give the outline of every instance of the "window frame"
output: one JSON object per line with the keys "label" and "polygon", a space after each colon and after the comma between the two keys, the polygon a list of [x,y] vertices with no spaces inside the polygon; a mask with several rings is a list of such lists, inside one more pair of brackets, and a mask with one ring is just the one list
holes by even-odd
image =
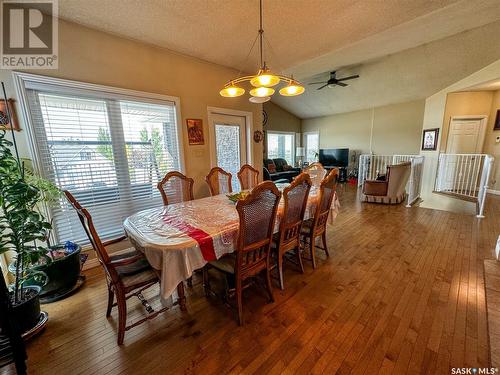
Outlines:
{"label": "window frame", "polygon": [[[181,121],[180,98],[172,96],[101,85],[37,75],[29,73],[17,72],[12,73],[19,106],[18,106],[27,136],[27,144],[30,157],[33,165],[33,169],[42,177],[47,177],[43,165],[41,154],[37,145],[36,136],[35,125],[30,113],[27,89],[27,85],[32,86],[40,85],[47,86],[55,91],[62,93],[70,94],[79,89],[94,91],[103,95],[115,95],[125,100],[137,101],[142,99],[145,102],[161,105],[174,105],[175,109],[175,117],[177,124],[177,136],[179,159],[179,167],[181,172],[185,173],[184,136],[184,128]],[[42,208],[44,214],[48,220],[52,219],[52,210],[45,203]],[[56,231],[52,231],[53,240],[56,239]]]}
{"label": "window frame", "polygon": [[287,135],[291,135],[292,137],[292,161],[291,166],[295,166],[296,160],[296,151],[297,147],[296,140],[296,134],[295,132],[283,131],[272,130],[268,130],[266,136],[266,149],[267,157],[269,158],[268,152],[269,152],[268,138],[270,134]]}

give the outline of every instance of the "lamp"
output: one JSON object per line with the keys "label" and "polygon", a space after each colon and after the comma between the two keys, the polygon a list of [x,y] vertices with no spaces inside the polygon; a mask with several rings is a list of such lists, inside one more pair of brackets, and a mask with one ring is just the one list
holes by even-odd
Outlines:
{"label": "lamp", "polygon": [[298,166],[301,167],[303,163],[303,158],[305,155],[305,148],[303,147],[296,147],[296,157],[299,159]]}
{"label": "lamp", "polygon": [[253,103],[262,103],[263,101],[255,98],[269,98],[264,101],[269,100],[270,96],[276,92],[271,87],[278,85],[281,81],[287,85],[279,90],[280,95],[285,96],[296,96],[301,94],[306,90],[303,86],[291,76],[287,76],[273,73],[267,66],[264,60],[264,40],[262,0],[260,0],[260,27],[258,31],[259,34],[247,55],[250,56],[257,38],[259,39],[260,67],[257,74],[248,76],[240,76],[228,82],[220,92],[220,95],[224,97],[236,97],[244,94],[246,90],[236,85],[244,82],[248,82],[256,88],[250,90],[251,97],[249,100]]}

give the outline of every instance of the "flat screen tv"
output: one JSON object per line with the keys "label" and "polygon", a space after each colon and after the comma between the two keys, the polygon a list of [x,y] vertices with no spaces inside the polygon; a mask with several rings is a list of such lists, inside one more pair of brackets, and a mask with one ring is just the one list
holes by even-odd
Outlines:
{"label": "flat screen tv", "polygon": [[319,161],[323,166],[328,167],[347,167],[349,163],[349,148],[344,148],[340,149],[319,149]]}

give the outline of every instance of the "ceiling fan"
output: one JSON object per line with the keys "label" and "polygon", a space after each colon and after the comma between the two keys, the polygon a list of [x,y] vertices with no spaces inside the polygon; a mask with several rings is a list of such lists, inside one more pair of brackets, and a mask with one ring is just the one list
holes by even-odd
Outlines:
{"label": "ceiling fan", "polygon": [[330,78],[328,81],[316,82],[309,83],[309,85],[317,84],[321,84],[323,85],[316,89],[320,90],[328,86],[328,87],[332,87],[336,85],[338,86],[345,87],[349,85],[345,83],[342,82],[344,81],[359,78],[359,75],[354,75],[337,79],[336,76],[336,71],[332,71],[330,74]]}

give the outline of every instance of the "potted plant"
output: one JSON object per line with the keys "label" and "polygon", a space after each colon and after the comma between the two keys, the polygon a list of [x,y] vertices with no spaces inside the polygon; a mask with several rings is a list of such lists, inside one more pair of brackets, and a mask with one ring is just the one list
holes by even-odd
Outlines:
{"label": "potted plant", "polygon": [[43,195],[40,189],[27,178],[24,167],[16,153],[17,158],[12,155],[11,148],[14,144],[5,138],[6,134],[5,130],[0,130],[0,254],[9,251],[14,251],[16,259],[13,271],[15,276],[11,295],[14,313],[14,318],[22,332],[28,331],[37,325],[41,316],[39,296],[41,288],[37,286],[27,286],[26,281],[32,278],[42,283],[46,275],[32,266],[38,263],[41,258],[45,258],[48,263],[52,260],[47,255],[47,248],[42,245],[51,226],[45,219],[41,212],[36,208],[38,203],[43,200]]}
{"label": "potted plant", "polygon": [[33,265],[34,269],[41,272],[47,276],[45,281],[40,282],[32,278],[26,282],[30,285],[37,285],[41,287],[40,297],[41,303],[49,303],[57,301],[68,296],[82,286],[85,279],[80,274],[82,263],[81,247],[73,242],[67,241],[66,243],[52,246],[49,243],[47,255],[51,258],[51,262],[47,262],[45,257],[41,258],[37,263]]}
{"label": "potted plant", "polygon": [[[41,282],[33,278],[26,281],[27,285],[37,285],[41,287],[40,297],[41,303],[50,303],[64,298],[79,288],[84,283],[84,277],[80,275],[82,260],[81,250],[80,246],[70,241],[61,244],[53,245],[50,242],[50,231],[47,231],[45,242],[46,244],[47,257],[41,257],[37,262],[32,265],[34,269],[41,272],[46,275],[46,279]],[[27,181],[37,187],[41,192],[42,198],[40,202],[51,204],[58,201],[62,195],[61,191],[51,182],[36,175],[31,166],[31,160],[22,158],[25,169],[25,177]],[[48,256],[51,262],[46,261]]]}

